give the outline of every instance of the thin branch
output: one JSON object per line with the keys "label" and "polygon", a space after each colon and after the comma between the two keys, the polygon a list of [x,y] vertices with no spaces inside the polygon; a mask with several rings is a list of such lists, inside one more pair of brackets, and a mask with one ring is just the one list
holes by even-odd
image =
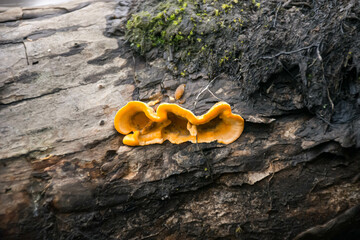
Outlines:
{"label": "thin branch", "polygon": [[[324,81],[324,85],[326,83],[325,74],[324,76],[325,71],[324,68],[323,59],[320,53],[320,45],[319,43],[316,49],[317,56],[321,64],[322,76]],[[327,97],[331,105],[332,114],[334,111],[334,104],[330,96],[329,88],[327,86]]]}
{"label": "thin branch", "polygon": [[318,58],[315,58],[312,63],[308,66],[308,70],[310,68],[316,63],[317,59]]}
{"label": "thin branch", "polygon": [[283,4],[282,7],[284,8],[288,6],[291,2],[291,0],[289,0]]}
{"label": "thin branch", "polygon": [[276,28],[276,22],[277,20],[278,12],[281,6],[281,2],[279,2],[277,6],[277,8],[275,14],[273,25],[273,28]]}
{"label": "thin branch", "polygon": [[290,4],[290,5],[295,6],[305,6],[311,9],[312,7],[309,3],[305,2],[293,2],[291,3]]}
{"label": "thin branch", "polygon": [[[220,76],[217,76],[211,80],[198,94],[195,99],[194,105],[194,109],[196,109],[196,106],[199,98],[201,94],[205,92],[206,90],[210,91],[210,92],[214,97],[214,95],[209,89],[210,85]],[[218,99],[217,96],[216,98]]]}
{"label": "thin branch", "polygon": [[334,104],[330,96],[329,88],[327,86],[327,96],[329,101],[331,105],[332,110],[332,114],[334,111]]}
{"label": "thin branch", "polygon": [[316,51],[318,58],[320,61],[321,63],[323,61],[322,57],[321,57],[319,48],[320,44],[318,45],[317,46]]}
{"label": "thin branch", "polygon": [[327,120],[318,114],[316,114],[317,117],[323,121],[328,125],[332,127],[336,127],[332,124]]}
{"label": "thin branch", "polygon": [[292,0],[290,0],[286,2],[281,6],[284,8],[288,7],[289,5],[294,6],[305,6],[309,8],[313,8],[312,7],[309,3],[305,2],[292,2]]}
{"label": "thin branch", "polygon": [[272,56],[265,56],[259,58],[263,59],[272,59],[282,55],[288,55],[299,52],[305,50],[307,50],[313,47],[317,47],[318,45],[319,44],[315,44],[305,47],[295,50],[287,52],[285,52],[283,51],[276,54]]}
{"label": "thin branch", "polygon": [[209,89],[207,89],[210,94],[215,98],[220,101],[221,101],[223,100],[219,98]]}

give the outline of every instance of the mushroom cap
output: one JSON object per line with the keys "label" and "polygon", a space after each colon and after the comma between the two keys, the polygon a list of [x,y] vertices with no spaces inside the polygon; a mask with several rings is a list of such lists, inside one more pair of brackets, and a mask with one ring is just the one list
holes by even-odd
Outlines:
{"label": "mushroom cap", "polygon": [[175,104],[163,103],[159,105],[156,112],[145,103],[137,101],[132,101],[119,110],[115,116],[114,125],[117,131],[128,136],[123,139],[124,144],[132,146],[141,145],[146,145],[158,143],[160,144],[166,140],[176,144],[182,143],[188,141],[195,143],[218,141],[219,143],[228,144],[236,140],[241,134],[244,128],[244,121],[241,116],[232,113],[230,105],[224,102],[220,102],[216,104],[206,113],[200,116],[196,116],[190,111]]}
{"label": "mushroom cap", "polygon": [[133,131],[140,130],[148,123],[148,119],[158,119],[158,118],[154,110],[145,103],[138,101],[129,102],[117,112],[114,121],[114,126],[117,131],[122,134],[128,134]]}

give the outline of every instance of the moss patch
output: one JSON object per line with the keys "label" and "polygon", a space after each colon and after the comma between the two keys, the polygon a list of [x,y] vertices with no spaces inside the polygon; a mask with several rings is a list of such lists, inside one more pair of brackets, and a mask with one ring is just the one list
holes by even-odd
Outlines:
{"label": "moss patch", "polygon": [[161,56],[165,56],[170,63],[168,68],[174,73],[183,76],[199,71],[204,70],[211,75],[235,61],[238,61],[242,54],[241,48],[244,42],[237,39],[241,32],[245,31],[248,20],[249,12],[258,11],[258,7],[250,2],[240,2],[236,0],[226,1],[202,0],[204,1],[180,0],[168,0],[168,1],[152,4],[147,4],[147,8],[133,14],[126,24],[126,39],[131,43],[131,47],[141,54],[151,58]]}

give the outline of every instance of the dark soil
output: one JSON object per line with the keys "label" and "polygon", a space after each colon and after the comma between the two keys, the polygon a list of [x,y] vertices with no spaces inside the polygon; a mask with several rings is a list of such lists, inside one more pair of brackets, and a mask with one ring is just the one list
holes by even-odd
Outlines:
{"label": "dark soil", "polygon": [[[152,0],[148,1],[139,1],[132,7],[132,13],[128,17],[128,24],[115,31],[119,37],[124,37],[135,51],[150,61],[158,57],[167,61],[167,69],[176,76],[185,78],[185,80],[196,79],[200,74],[211,79],[225,72],[240,88],[238,93],[246,99],[254,95],[262,95],[274,102],[278,109],[286,111],[298,110],[304,107],[327,123],[346,123],[359,116],[360,94],[360,32],[360,3],[354,0],[342,1],[288,1],[284,2],[264,1],[191,1],[171,0],[165,1]],[[285,99],[282,95],[289,92],[300,97],[293,99]]]}

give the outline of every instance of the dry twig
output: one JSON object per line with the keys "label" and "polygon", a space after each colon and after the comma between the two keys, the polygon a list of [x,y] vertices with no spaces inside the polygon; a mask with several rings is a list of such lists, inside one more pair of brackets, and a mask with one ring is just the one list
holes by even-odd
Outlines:
{"label": "dry twig", "polygon": [[288,55],[299,52],[305,50],[307,50],[313,47],[318,47],[319,44],[312,44],[312,45],[305,47],[295,50],[287,52],[283,51],[276,54],[272,56],[267,56],[259,57],[262,59],[272,59],[282,55]]}
{"label": "dry twig", "polygon": [[194,105],[194,109],[196,109],[196,106],[198,102],[200,95],[206,91],[208,91],[211,95],[217,99],[217,100],[222,101],[222,100],[214,95],[209,89],[209,88],[211,85],[219,76],[218,76],[214,78],[198,93],[198,94],[195,99]]}

